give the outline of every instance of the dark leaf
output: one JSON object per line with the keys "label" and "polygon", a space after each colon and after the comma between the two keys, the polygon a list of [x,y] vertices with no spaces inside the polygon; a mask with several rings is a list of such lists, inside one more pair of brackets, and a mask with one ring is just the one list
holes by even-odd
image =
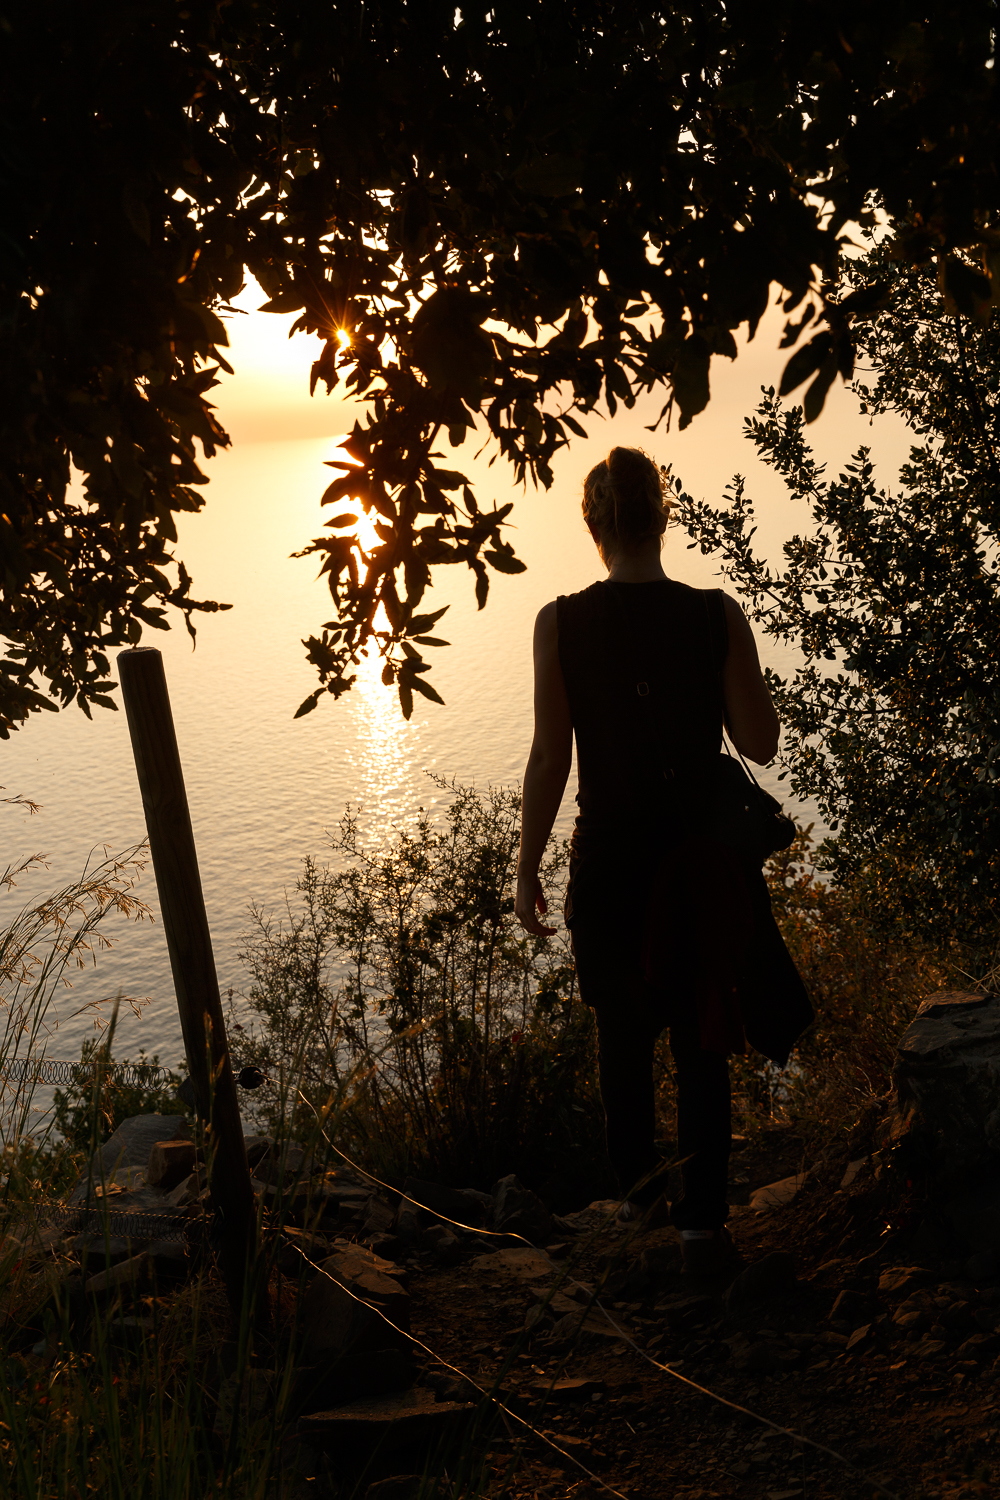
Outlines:
{"label": "dark leaf", "polygon": [[837,373],[837,358],[832,352],[825,359],[812,383],[807,390],[803,403],[803,412],[807,423],[814,421],[822,411],[827,393]]}
{"label": "dark leaf", "polygon": [[445,701],[430,684],[425,681],[420,677],[414,677],[412,680],[412,686],[425,697],[434,702],[439,704],[444,705]]}
{"label": "dark leaf", "polygon": [[[809,343],[792,355],[784,369],[779,388],[779,395],[783,396],[789,394],[818,369],[831,350],[832,339],[828,331],[813,337]],[[829,380],[823,391],[829,387]]]}
{"label": "dark leaf", "polygon": [[483,555],[493,568],[500,572],[508,574],[517,574],[526,570],[526,565],[511,552],[492,549],[484,549]]}

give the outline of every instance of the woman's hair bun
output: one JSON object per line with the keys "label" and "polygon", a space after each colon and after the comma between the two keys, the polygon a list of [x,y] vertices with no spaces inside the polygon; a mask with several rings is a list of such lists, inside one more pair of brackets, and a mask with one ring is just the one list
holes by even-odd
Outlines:
{"label": "woman's hair bun", "polygon": [[611,449],[607,458],[593,468],[584,481],[583,513],[585,519],[597,532],[603,546],[609,551],[630,550],[655,537],[663,536],[670,504],[664,475],[650,457],[640,449],[617,446]]}

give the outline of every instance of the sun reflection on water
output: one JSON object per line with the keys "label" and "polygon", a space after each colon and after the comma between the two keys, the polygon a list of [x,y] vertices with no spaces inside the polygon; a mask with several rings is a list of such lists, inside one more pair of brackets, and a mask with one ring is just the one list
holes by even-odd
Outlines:
{"label": "sun reflection on water", "polygon": [[386,686],[381,682],[382,660],[376,652],[360,660],[352,695],[357,695],[356,731],[357,735],[356,767],[366,835],[374,842],[381,842],[390,837],[394,829],[411,822],[415,812],[412,803],[417,726],[405,722],[401,715],[395,685]]}

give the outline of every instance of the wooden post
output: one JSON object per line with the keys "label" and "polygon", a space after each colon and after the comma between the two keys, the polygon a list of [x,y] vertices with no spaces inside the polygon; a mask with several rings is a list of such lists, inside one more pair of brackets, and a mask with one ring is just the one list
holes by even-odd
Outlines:
{"label": "wooden post", "polygon": [[197,1114],[205,1130],[213,1206],[222,1214],[220,1260],[231,1308],[238,1318],[255,1235],[255,1206],[234,1079],[229,1058],[221,1001],[189,812],[161,654],[157,649],[139,647],[120,652],[117,662],[140,789]]}

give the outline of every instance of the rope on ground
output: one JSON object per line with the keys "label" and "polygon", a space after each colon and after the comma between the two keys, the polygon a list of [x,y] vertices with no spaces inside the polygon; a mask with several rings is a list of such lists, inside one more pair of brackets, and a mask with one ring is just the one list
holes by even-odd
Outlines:
{"label": "rope on ground", "polygon": [[413,1335],[395,1325],[377,1305],[362,1298],[309,1258],[294,1241],[281,1236],[296,1249],[306,1263],[333,1282],[356,1302],[374,1312],[396,1333],[402,1333],[409,1342],[430,1356],[440,1365],[467,1381],[498,1409],[504,1416],[518,1423],[533,1436],[576,1466],[587,1478],[618,1500],[628,1499],[586,1467],[580,1459],[559,1446],[556,1442],[510,1408],[497,1396],[483,1387],[459,1367],[442,1358],[438,1353]]}
{"label": "rope on ground", "polygon": [[[580,1282],[571,1282],[590,1294],[591,1299],[582,1315],[595,1306],[621,1339],[653,1367],[703,1395],[767,1427],[776,1433],[808,1446],[834,1459],[867,1483],[886,1500],[900,1500],[898,1496],[865,1470],[860,1469],[843,1454],[799,1432],[783,1427],[767,1418],[692,1380],[670,1366],[658,1362],[619,1327],[596,1295]],[[433,1212],[434,1217],[478,1236],[487,1235],[506,1239],[515,1238],[546,1259],[560,1279],[550,1292],[550,1298],[565,1279],[570,1263],[564,1269],[556,1264],[544,1250],[532,1245],[523,1236],[497,1231],[489,1232],[453,1219],[435,1210],[427,1210],[425,1205],[393,1188],[359,1166],[329,1139],[317,1111],[298,1089],[300,1098],[314,1114],[324,1139],[333,1151],[365,1178],[417,1207]],[[595,1236],[612,1221],[610,1213],[595,1232]]]}

